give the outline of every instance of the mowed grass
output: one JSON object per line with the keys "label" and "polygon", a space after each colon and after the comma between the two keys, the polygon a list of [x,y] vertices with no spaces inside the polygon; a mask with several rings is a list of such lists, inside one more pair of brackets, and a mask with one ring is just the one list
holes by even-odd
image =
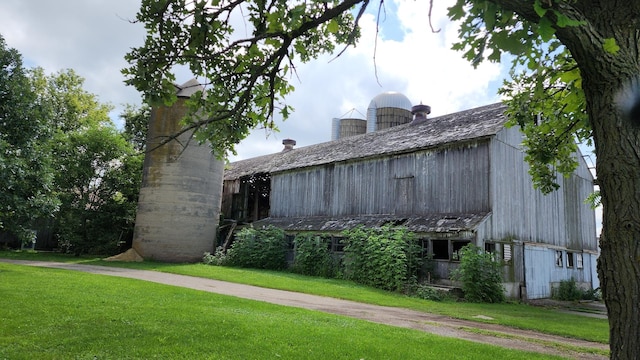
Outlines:
{"label": "mowed grass", "polygon": [[[0,257],[33,260],[60,261],[124,267],[159,271],[221,280],[272,288],[326,296],[379,305],[406,308],[480,322],[492,323],[568,337],[604,343],[608,343],[608,324],[607,320],[568,314],[552,309],[536,307],[518,303],[492,304],[482,304],[451,302],[439,302],[427,301],[366,287],[345,280],[315,278],[284,272],[219,267],[200,264],[170,264],[154,262],[131,263],[113,262],[106,262],[94,257],[81,258],[57,254],[18,252],[0,252]],[[488,316],[494,320],[477,319],[478,315]]]}
{"label": "mowed grass", "polygon": [[0,263],[0,358],[5,359],[439,359],[550,359],[554,357],[516,351],[455,339],[441,337],[417,331],[381,325],[344,317],[141,281],[77,272]]}

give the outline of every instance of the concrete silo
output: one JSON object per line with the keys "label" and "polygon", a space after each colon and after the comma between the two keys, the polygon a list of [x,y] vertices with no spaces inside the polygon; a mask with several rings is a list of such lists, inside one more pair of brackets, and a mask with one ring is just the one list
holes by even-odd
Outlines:
{"label": "concrete silo", "polygon": [[344,118],[340,120],[340,133],[339,137],[342,138],[358,135],[366,133],[367,121],[363,119],[351,118]]}
{"label": "concrete silo", "polygon": [[143,258],[175,262],[199,261],[205,252],[213,252],[219,218],[223,178],[224,162],[215,158],[208,144],[199,145],[195,140],[190,141],[191,131],[185,133],[163,145],[158,145],[182,129],[179,122],[187,112],[186,101],[193,93],[202,89],[195,79],[177,87],[178,101],[170,107],[158,106],[152,109],[147,138],[147,151],[144,162],[143,179],[138,204],[133,243],[133,247]]}
{"label": "concrete silo", "polygon": [[353,113],[358,111],[354,108],[348,113],[350,113],[347,117],[337,118],[333,118],[332,121],[331,140],[337,140],[343,138],[367,133],[367,121],[361,118],[353,116]]}
{"label": "concrete silo", "polygon": [[403,94],[396,92],[385,92],[374,97],[369,104],[367,111],[367,132],[371,132],[388,128],[399,125],[410,123],[413,118],[411,111],[412,105],[409,99]]}

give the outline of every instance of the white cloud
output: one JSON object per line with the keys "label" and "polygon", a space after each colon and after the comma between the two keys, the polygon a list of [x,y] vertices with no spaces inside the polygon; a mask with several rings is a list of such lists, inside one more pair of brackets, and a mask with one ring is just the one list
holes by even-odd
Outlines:
{"label": "white cloud", "polygon": [[40,66],[49,74],[66,69],[72,69],[85,79],[85,90],[98,95],[101,102],[107,102],[118,107],[124,103],[139,104],[141,100],[140,96],[134,88],[123,85],[124,78],[119,71],[127,65],[124,54],[132,47],[142,44],[145,33],[141,24],[133,24],[128,21],[134,19],[139,6],[138,1],[78,0],[52,1],[48,0],[9,0],[0,3],[0,31],[8,46],[17,49],[22,55],[26,66]]}

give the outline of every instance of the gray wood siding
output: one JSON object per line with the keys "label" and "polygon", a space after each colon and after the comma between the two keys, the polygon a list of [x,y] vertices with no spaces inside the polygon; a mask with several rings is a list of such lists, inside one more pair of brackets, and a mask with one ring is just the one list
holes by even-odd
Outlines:
{"label": "gray wood siding", "polygon": [[486,141],[445,149],[420,151],[407,154],[331,164],[277,173],[272,174],[271,205],[270,217],[321,216],[337,216],[367,214],[394,214],[463,213],[484,212],[489,211],[489,147]]}
{"label": "gray wood siding", "polygon": [[491,146],[491,191],[492,207],[491,230],[483,235],[495,239],[511,238],[536,243],[544,243],[560,247],[579,250],[583,249],[597,251],[595,228],[595,212],[583,202],[593,190],[593,180],[581,157],[579,168],[571,177],[565,178],[559,175],[557,180],[561,187],[558,191],[545,195],[534,189],[528,170],[528,166],[524,160],[524,154],[519,148],[521,137],[517,126],[500,132]]}

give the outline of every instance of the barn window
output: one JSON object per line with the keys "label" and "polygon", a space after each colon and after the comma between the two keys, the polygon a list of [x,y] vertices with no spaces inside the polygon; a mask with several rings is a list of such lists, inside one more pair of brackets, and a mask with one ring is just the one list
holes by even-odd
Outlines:
{"label": "barn window", "polygon": [[502,258],[504,262],[508,262],[511,261],[512,257],[512,249],[510,244],[502,244],[503,246]]}
{"label": "barn window", "polygon": [[563,251],[557,250],[555,253],[555,262],[556,266],[561,267],[563,267]]}
{"label": "barn window", "polygon": [[581,253],[576,253],[576,268],[579,269],[583,269],[583,254]]}
{"label": "barn window", "polygon": [[433,259],[444,260],[449,260],[449,241],[447,240],[432,240],[432,245]]}
{"label": "barn window", "polygon": [[329,249],[333,252],[337,252],[339,253],[344,252],[344,248],[345,246],[343,241],[343,237],[336,236],[332,236],[331,239],[331,249]]}
{"label": "barn window", "polygon": [[295,234],[285,234],[285,238],[287,245],[287,249],[290,250],[294,250],[295,246]]}
{"label": "barn window", "polygon": [[485,252],[488,253],[495,254],[496,250],[496,245],[495,243],[491,243],[485,242]]}
{"label": "barn window", "polygon": [[569,268],[573,268],[574,266],[574,253],[570,252],[567,252],[567,267]]}
{"label": "barn window", "polygon": [[465,246],[471,242],[469,241],[453,241],[452,244],[453,253],[452,254],[452,259],[456,261],[459,261],[461,256],[460,255],[460,250]]}

